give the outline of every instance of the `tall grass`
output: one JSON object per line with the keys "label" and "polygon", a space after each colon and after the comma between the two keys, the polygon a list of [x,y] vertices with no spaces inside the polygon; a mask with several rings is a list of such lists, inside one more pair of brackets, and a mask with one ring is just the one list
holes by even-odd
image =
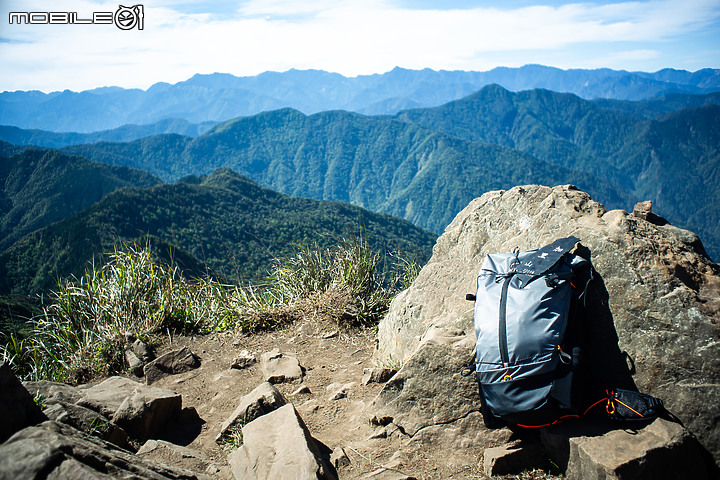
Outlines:
{"label": "tall grass", "polygon": [[84,276],[61,281],[40,314],[32,319],[32,332],[23,338],[11,333],[0,347],[0,355],[22,379],[46,379],[79,383],[96,376],[122,372],[126,367],[124,355],[125,339],[128,334],[147,340],[168,331],[208,332],[229,330],[249,332],[273,328],[309,316],[319,317],[346,326],[367,326],[376,323],[386,311],[393,296],[408,285],[419,268],[415,261],[393,257],[395,267],[389,277],[380,271],[380,265],[388,259],[373,251],[364,237],[352,235],[331,248],[321,248],[316,245],[299,245],[290,257],[276,260],[266,281],[259,285],[224,285],[209,279],[187,280],[177,267],[156,261],[148,245],[129,245],[108,255],[108,261],[101,267],[91,264]]}

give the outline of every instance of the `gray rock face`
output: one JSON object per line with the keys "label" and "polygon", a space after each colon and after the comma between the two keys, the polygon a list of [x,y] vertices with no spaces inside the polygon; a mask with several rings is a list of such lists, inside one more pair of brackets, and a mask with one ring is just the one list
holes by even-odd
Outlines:
{"label": "gray rock face", "polygon": [[322,460],[315,443],[302,420],[291,403],[257,419],[243,427],[243,445],[231,453],[227,459],[237,480],[284,480],[288,479],[305,480],[332,479],[336,478],[326,463]]}
{"label": "gray rock face", "polygon": [[193,472],[197,472],[200,478],[206,478],[209,480],[213,478],[229,479],[233,477],[227,466],[222,469],[213,464],[211,460],[199,452],[190,448],[174,444],[161,440],[148,440],[138,451],[136,455],[144,459],[163,464],[176,466],[180,466],[185,469]]}
{"label": "gray rock face", "polygon": [[126,432],[102,414],[79,405],[59,401],[55,401],[43,411],[50,420],[60,423],[71,426],[88,434],[93,435],[108,441],[122,448],[128,448],[128,436]]}
{"label": "gray rock face", "polygon": [[238,406],[222,425],[216,440],[218,443],[227,434],[230,428],[235,427],[241,427],[261,416],[269,413],[288,403],[285,397],[270,383],[264,382],[242,398]]}
{"label": "gray rock face", "polygon": [[169,352],[146,364],[143,369],[147,385],[149,385],[164,377],[189,371],[200,366],[200,360],[192,353],[188,347],[184,347],[181,349]]}
{"label": "gray rock face", "polygon": [[[181,396],[169,390],[148,386],[123,377],[109,377],[98,385],[77,387],[46,381],[26,382],[25,386],[29,391],[38,392],[44,395],[48,406],[52,406],[53,419],[96,435],[120,445],[124,445],[126,432],[133,440],[141,442],[156,435],[161,428],[172,418],[180,413],[182,405]],[[107,419],[113,424],[108,424]]]}
{"label": "gray rock face", "polygon": [[392,422],[408,435],[414,435],[421,429],[438,424],[447,424],[464,417],[478,409],[480,400],[476,380],[471,376],[463,377],[460,370],[470,362],[474,343],[463,331],[433,326],[425,335],[422,342],[402,368],[388,381],[370,406],[374,423],[383,425]]}
{"label": "gray rock face", "polygon": [[[717,407],[720,391],[720,268],[707,258],[697,235],[660,222],[655,224],[622,211],[609,211],[572,186],[553,187],[525,186],[503,191],[490,192],[471,202],[446,229],[434,248],[432,257],[410,288],[396,297],[379,327],[377,357],[380,362],[410,360],[431,327],[462,332],[467,338],[468,348],[453,351],[469,363],[474,342],[473,305],[465,300],[465,294],[475,292],[477,273],[486,254],[540,247],[564,236],[575,235],[580,239],[600,276],[593,284],[589,297],[589,333],[596,341],[589,357],[593,379],[600,384],[622,388],[635,387],[664,400],[665,404],[713,454],[716,460],[720,459],[720,411]],[[478,409],[478,405],[450,376],[431,374],[436,384],[435,390],[424,392],[429,398],[455,386],[453,401],[459,409]],[[381,412],[403,395],[412,398],[414,393],[408,392],[376,400],[374,407]],[[404,385],[391,381],[399,391],[408,389],[410,375]]]}
{"label": "gray rock face", "polygon": [[111,377],[101,383],[92,387],[83,389],[84,395],[83,402],[89,407],[102,413],[127,432],[130,437],[142,441],[155,436],[164,424],[171,418],[179,413],[182,407],[182,401],[181,396],[169,390],[144,385],[122,377]]}
{"label": "gray rock face", "polygon": [[192,472],[169,466],[155,463],[136,456],[109,443],[63,424],[48,421],[36,426],[28,427],[18,432],[0,446],[0,479],[46,478],[51,479],[98,479],[139,478],[155,480],[168,479],[197,479],[198,477]]}

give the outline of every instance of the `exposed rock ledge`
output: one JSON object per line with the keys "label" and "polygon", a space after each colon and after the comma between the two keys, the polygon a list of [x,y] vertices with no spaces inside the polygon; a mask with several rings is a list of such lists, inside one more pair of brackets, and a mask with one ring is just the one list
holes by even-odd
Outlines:
{"label": "exposed rock ledge", "polygon": [[[489,192],[471,202],[446,229],[435,245],[432,257],[409,289],[397,296],[379,327],[376,357],[381,361],[403,362],[408,368],[401,369],[373,404],[377,421],[394,421],[401,429],[409,432],[464,416],[479,407],[472,392],[455,396],[458,403],[440,400],[441,392],[476,388],[473,383],[459,380],[455,370],[408,371],[416,362],[410,358],[421,350],[430,359],[435,355],[427,351],[442,348],[448,366],[471,361],[474,341],[473,306],[464,295],[475,291],[477,273],[486,254],[539,247],[563,236],[576,235],[588,250],[602,281],[596,282],[590,297],[592,317],[587,319],[597,348],[589,354],[597,382],[620,387],[635,387],[663,399],[666,405],[716,458],[720,457],[720,267],[708,258],[697,235],[662,222],[652,222],[620,210],[609,211],[573,186],[523,186],[504,191]],[[410,408],[407,399],[426,399]]]}

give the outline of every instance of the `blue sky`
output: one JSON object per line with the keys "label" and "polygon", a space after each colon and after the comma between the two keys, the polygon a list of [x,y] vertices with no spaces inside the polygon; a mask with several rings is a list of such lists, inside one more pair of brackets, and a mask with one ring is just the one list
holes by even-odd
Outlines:
{"label": "blue sky", "polygon": [[[516,67],[533,63],[565,68],[607,68],[646,71],[655,71],[668,67],[694,71],[703,68],[720,68],[720,0],[581,2],[546,1],[400,0],[250,0],[246,1],[144,0],[144,28],[124,31],[113,25],[9,24],[9,12],[77,12],[78,19],[89,18],[93,12],[116,12],[119,3],[94,0],[0,0],[0,90],[81,90],[111,85],[144,89],[159,81],[175,83],[198,73],[226,72],[239,76],[259,74],[263,71],[316,68],[351,76],[385,72],[397,66],[414,69],[489,70],[498,66]],[[123,5],[140,5],[134,0]]]}

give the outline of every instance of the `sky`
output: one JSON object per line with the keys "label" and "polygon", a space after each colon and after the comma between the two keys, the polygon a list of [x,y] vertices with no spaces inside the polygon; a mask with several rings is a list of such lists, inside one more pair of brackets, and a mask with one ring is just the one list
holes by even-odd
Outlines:
{"label": "sky", "polygon": [[[145,89],[157,82],[177,83],[199,73],[221,72],[241,76],[292,69],[319,69],[351,76],[383,73],[394,68],[486,71],[499,66],[519,67],[530,63],[563,68],[602,68],[653,72],[666,67],[694,71],[704,68],[720,68],[720,0],[678,0],[569,2],[544,0],[499,1],[447,0],[249,0],[245,1],[157,0],[124,0],[124,6],[135,10],[120,9],[120,3],[97,0],[0,0],[0,91],[28,90],[53,91],[68,89],[78,91],[105,86]],[[33,24],[10,22],[10,12],[34,12]],[[111,23],[82,24],[71,19],[91,21],[94,13]]]}

